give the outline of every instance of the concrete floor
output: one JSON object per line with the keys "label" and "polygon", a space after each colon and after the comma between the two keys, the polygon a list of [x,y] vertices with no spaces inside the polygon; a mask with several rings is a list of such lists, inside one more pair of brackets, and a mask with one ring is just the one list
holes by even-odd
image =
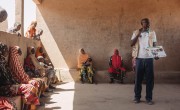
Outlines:
{"label": "concrete floor", "polygon": [[69,82],[70,83],[66,83],[59,85],[55,86],[58,88],[53,92],[55,93],[48,93],[49,97],[42,99],[46,102],[45,107],[45,108],[42,107],[37,110],[180,110],[180,85],[178,84],[155,84],[154,93],[154,100],[155,104],[153,105],[148,105],[144,102],[145,100],[145,85],[143,85],[142,99],[142,103],[138,104],[134,104],[132,100],[134,95],[133,90],[134,85],[132,84],[97,84],[99,85],[84,84]]}

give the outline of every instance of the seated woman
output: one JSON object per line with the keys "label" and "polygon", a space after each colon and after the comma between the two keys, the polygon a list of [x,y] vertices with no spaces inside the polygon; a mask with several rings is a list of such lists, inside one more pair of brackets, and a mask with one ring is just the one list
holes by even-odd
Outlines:
{"label": "seated woman", "polygon": [[118,77],[117,76],[117,75],[120,76],[120,79],[117,80],[121,80],[121,83],[123,83],[123,79],[125,71],[125,68],[122,67],[122,59],[120,55],[119,56],[119,52],[116,48],[114,51],[114,55],[110,57],[109,65],[110,67],[108,70],[108,71],[110,75],[110,81],[111,79],[110,83],[114,83],[114,78]]}
{"label": "seated woman", "polygon": [[39,64],[45,68],[46,70],[46,75],[45,75],[48,79],[47,84],[47,86],[48,84],[50,89],[54,89],[56,88],[51,85],[52,84],[52,80],[55,76],[55,72],[53,68],[53,66],[45,64],[45,60],[44,60],[43,56],[38,56],[38,58],[37,58],[39,62]]}
{"label": "seated woman", "polygon": [[36,31],[37,21],[32,21],[30,26],[29,27],[27,32],[26,33],[25,37],[32,39],[34,39],[34,38],[36,35]]}
{"label": "seated woman", "polygon": [[81,82],[84,83],[85,80],[87,80],[91,83],[94,83],[94,77],[93,79],[94,73],[94,72],[92,64],[92,60],[89,56],[84,50],[85,49],[80,49],[80,54],[78,58],[78,69],[80,69]]}
{"label": "seated woman", "polygon": [[17,22],[13,25],[15,26],[7,30],[8,33],[15,34],[19,37],[21,37],[21,34],[18,32],[21,28],[21,24]]}
{"label": "seated woman", "polygon": [[10,47],[9,62],[9,66],[11,70],[13,78],[17,81],[15,82],[24,83],[29,83],[33,84],[37,86],[37,85],[40,86],[39,82],[35,80],[34,80],[28,75],[27,74],[24,69],[20,61],[20,59],[19,59],[22,53],[22,52],[19,46],[12,46],[14,47]]}
{"label": "seated woman", "polygon": [[37,34],[34,38],[34,40],[40,41],[41,39],[41,35],[43,34],[43,30],[41,29],[39,29]]}
{"label": "seated woman", "polygon": [[[41,46],[37,48],[36,53],[35,55],[38,60],[38,57],[41,57],[41,61],[37,60],[40,61],[38,63],[46,69],[45,73],[46,71],[46,77],[48,77],[48,81],[47,84],[48,84],[50,89],[54,89],[56,88],[51,85],[52,83],[53,78],[54,80],[55,74],[54,67],[48,68],[47,67],[47,66],[50,67],[49,63],[48,65],[44,63],[46,62],[45,61],[43,57],[44,51],[43,52],[43,47]],[[45,64],[46,66],[44,66]]]}
{"label": "seated woman", "polygon": [[[45,64],[52,67],[52,68],[55,72],[54,67],[54,66],[51,61],[48,57],[46,53],[43,53],[44,63]],[[58,77],[55,75],[52,80],[52,82],[51,80],[52,84],[57,84],[55,83],[59,82]]]}
{"label": "seated woman", "polygon": [[[13,63],[9,63],[9,65],[7,65],[6,56],[7,58],[8,53],[8,49],[7,45],[0,43],[0,69],[1,73],[0,77],[0,81],[4,81],[0,83],[0,96],[10,96],[8,97],[19,95],[23,95],[24,99],[24,103],[28,105],[39,105],[39,100],[37,95],[37,91],[36,87],[38,86],[37,83],[29,83],[30,80],[26,74],[24,74],[22,68],[18,67],[20,66],[19,62],[15,62],[17,63],[13,66],[11,64]],[[17,69],[15,70],[19,72],[17,73],[13,73],[16,71],[10,71],[13,69]],[[14,59],[16,58],[11,56],[12,54],[10,54],[11,60]],[[19,53],[15,51],[14,51],[17,55]],[[12,49],[10,49],[10,52],[12,53]],[[18,76],[17,78],[17,74],[19,74]],[[9,66],[10,68],[7,67]],[[9,61],[11,62],[13,61]]]}
{"label": "seated woman", "polygon": [[34,47],[28,47],[28,51],[27,56],[24,63],[25,71],[26,69],[27,73],[31,73],[33,76],[31,77],[37,77],[45,79],[47,79],[46,82],[46,88],[47,86],[46,90],[47,92],[51,92],[53,91],[48,88],[50,88],[54,89],[54,87],[50,85],[51,80],[52,76],[56,75],[54,74],[56,73],[47,71],[47,69],[40,65],[38,60],[36,59],[35,55],[35,51]]}
{"label": "seated woman", "polygon": [[48,57],[46,53],[43,53],[44,63],[49,66],[52,66],[53,69],[54,67],[52,63]]}
{"label": "seated woman", "polygon": [[47,78],[43,77],[43,79],[40,74],[40,73],[44,71],[40,70],[41,69],[36,69],[32,61],[31,62],[31,58],[30,55],[31,57],[31,52],[34,53],[35,49],[34,51],[34,47],[28,47],[27,50],[27,56],[24,61],[24,68],[25,72],[29,75],[29,77],[37,81],[38,81],[39,85],[38,91],[39,89],[38,95],[39,97],[43,97],[45,96],[44,93],[47,88],[48,87],[46,83],[47,83]]}

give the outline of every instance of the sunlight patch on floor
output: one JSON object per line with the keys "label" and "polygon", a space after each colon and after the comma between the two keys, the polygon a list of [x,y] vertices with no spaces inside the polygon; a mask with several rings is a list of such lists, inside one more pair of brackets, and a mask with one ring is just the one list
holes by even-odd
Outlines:
{"label": "sunlight patch on floor", "polygon": [[75,87],[74,88],[75,83],[73,82],[68,82],[70,83],[62,84],[55,87],[57,88],[54,92],[50,97],[50,100],[49,101],[45,106],[46,109],[45,110],[47,109],[48,110],[73,110],[74,93],[75,89],[74,91]]}

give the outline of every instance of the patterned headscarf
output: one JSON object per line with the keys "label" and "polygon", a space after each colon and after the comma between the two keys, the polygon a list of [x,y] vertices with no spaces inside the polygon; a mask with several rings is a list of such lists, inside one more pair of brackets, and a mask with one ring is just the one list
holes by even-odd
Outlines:
{"label": "patterned headscarf", "polygon": [[14,28],[16,28],[22,24],[18,22],[15,22],[14,24]]}
{"label": "patterned headscarf", "polygon": [[42,29],[38,29],[38,34],[40,34],[44,31]]}
{"label": "patterned headscarf", "polygon": [[80,47],[79,51],[80,55],[82,50],[85,51],[83,50],[85,49],[81,48]]}
{"label": "patterned headscarf", "polygon": [[18,51],[19,47],[17,46],[12,46],[14,47],[10,47],[9,62],[9,66],[11,70],[13,76],[16,81],[17,79],[17,82],[22,83],[26,83],[24,84],[28,83],[29,79],[30,80],[29,76],[25,73],[24,69],[19,59],[19,56]]}
{"label": "patterned headscarf", "polygon": [[12,77],[11,71],[9,69],[7,65],[6,56],[3,55],[4,52],[8,51],[8,48],[6,44],[0,43],[0,83],[1,87],[3,85],[10,85],[16,83],[16,82]]}
{"label": "patterned headscarf", "polygon": [[5,9],[4,9],[0,7],[0,22],[1,22],[5,21],[8,15]]}
{"label": "patterned headscarf", "polygon": [[32,21],[31,24],[31,26],[37,24],[37,21]]}
{"label": "patterned headscarf", "polygon": [[3,44],[5,43],[0,42],[0,55],[4,54],[2,53],[6,51],[7,47],[7,45]]}

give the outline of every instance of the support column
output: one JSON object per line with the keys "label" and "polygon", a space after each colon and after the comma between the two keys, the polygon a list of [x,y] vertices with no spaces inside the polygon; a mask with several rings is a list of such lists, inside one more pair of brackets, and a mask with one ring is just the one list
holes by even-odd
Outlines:
{"label": "support column", "polygon": [[24,36],[24,0],[15,0],[15,8],[16,6],[15,11],[15,20],[16,22],[20,22],[21,24],[21,35]]}
{"label": "support column", "polygon": [[24,35],[24,0],[21,0],[21,27],[22,25],[21,31],[21,35],[25,36]]}
{"label": "support column", "polygon": [[41,4],[42,0],[33,0],[37,5],[40,4]]}

